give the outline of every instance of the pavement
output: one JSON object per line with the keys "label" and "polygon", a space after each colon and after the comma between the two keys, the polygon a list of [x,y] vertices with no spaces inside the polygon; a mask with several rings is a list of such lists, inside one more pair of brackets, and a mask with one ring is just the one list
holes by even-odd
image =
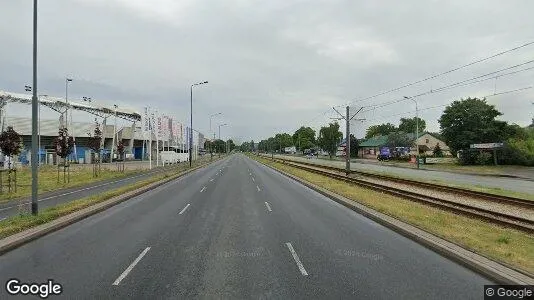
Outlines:
{"label": "pavement", "polygon": [[[351,162],[351,170],[374,172],[384,172],[388,174],[411,179],[430,180],[438,180],[445,184],[464,185],[469,185],[490,188],[495,188],[523,193],[534,194],[534,184],[532,180],[520,178],[512,178],[494,177],[479,175],[472,175],[433,170],[414,169],[380,165],[356,163]],[[281,155],[275,155],[275,157],[280,157],[292,160],[310,162],[320,165],[324,165],[345,168],[345,162],[339,161],[333,161],[318,159],[308,159],[300,157]]]}
{"label": "pavement", "polygon": [[[196,299],[229,298],[323,299],[329,298],[381,299],[483,299],[483,286],[491,281],[468,269],[278,173],[240,154],[235,154],[74,224],[36,240],[0,256],[0,281],[3,286],[11,277],[29,283],[52,279],[63,286],[63,294],[56,298],[96,298],[100,299],[131,298],[147,299],[162,298]],[[3,287],[0,291],[1,300],[9,296]]]}
{"label": "pavement", "polygon": [[[172,168],[177,165],[170,165],[164,168],[160,167],[147,171],[136,174],[129,175],[123,178],[115,178],[91,183],[86,185],[47,192],[40,194],[38,199],[39,205],[39,210],[87,197],[93,195],[102,193],[135,183],[147,179],[156,174]],[[0,220],[19,214],[23,210],[29,210],[29,203],[32,198],[26,197],[24,198],[16,199],[0,204]],[[27,204],[19,207],[23,203]]]}

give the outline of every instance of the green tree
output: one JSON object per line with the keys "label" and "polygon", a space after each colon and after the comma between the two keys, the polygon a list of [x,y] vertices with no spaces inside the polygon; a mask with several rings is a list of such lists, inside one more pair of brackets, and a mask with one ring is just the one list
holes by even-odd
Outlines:
{"label": "green tree", "polygon": [[470,98],[454,101],[451,105],[447,106],[439,120],[441,132],[444,140],[454,154],[459,150],[469,148],[470,144],[478,143],[501,142],[506,139],[505,132],[507,123],[494,119],[502,114],[492,105],[487,104],[485,99]]}
{"label": "green tree", "polygon": [[394,124],[389,123],[385,123],[387,124],[374,125],[370,126],[366,131],[366,135],[365,137],[366,139],[381,135],[384,136],[388,135],[390,133],[397,131],[397,129]]}
{"label": "green tree", "polygon": [[289,147],[293,146],[293,140],[291,136],[287,133],[278,133],[280,134],[276,134],[274,138],[277,142],[277,147],[274,149],[280,151],[280,147],[282,151],[283,151],[285,147]]}
{"label": "green tree", "polygon": [[254,152],[255,150],[255,145],[254,140],[251,140],[250,144],[250,148],[249,151]]}
{"label": "green tree", "polygon": [[426,128],[426,124],[425,120],[422,119],[417,117],[412,117],[414,118],[401,118],[398,130],[401,131],[408,133],[416,133],[417,129],[417,120],[418,122],[418,126],[420,134],[422,131],[423,133]]}
{"label": "green tree", "polygon": [[217,139],[212,142],[212,148],[215,153],[224,153],[226,144],[225,143],[223,140]]}
{"label": "green tree", "polygon": [[389,147],[409,147],[413,145],[414,144],[414,140],[408,137],[406,133],[401,131],[396,131],[398,132],[390,133],[388,136],[386,144]]}
{"label": "green tree", "polygon": [[[12,158],[12,156],[20,154],[22,147],[22,139],[20,135],[14,130],[12,126],[8,126],[6,131],[2,132],[0,135],[0,149],[5,156]],[[11,159],[8,167],[10,170],[12,166],[11,163]]]}
{"label": "green tree", "polygon": [[353,157],[357,157],[358,153],[359,142],[358,141],[352,133],[350,136],[350,156]]}
{"label": "green tree", "polygon": [[326,127],[321,127],[317,141],[318,146],[329,153],[330,158],[335,155],[340,141],[343,135],[339,130],[339,125],[336,121],[336,123],[331,123]]}
{"label": "green tree", "polygon": [[438,142],[438,145],[437,143],[433,150],[433,156],[436,157],[443,157],[443,152],[441,148]]}
{"label": "green tree", "polygon": [[302,152],[306,149],[309,149],[315,146],[316,141],[315,138],[315,132],[311,127],[307,127],[301,126],[293,135],[293,142],[296,147],[297,150]]}

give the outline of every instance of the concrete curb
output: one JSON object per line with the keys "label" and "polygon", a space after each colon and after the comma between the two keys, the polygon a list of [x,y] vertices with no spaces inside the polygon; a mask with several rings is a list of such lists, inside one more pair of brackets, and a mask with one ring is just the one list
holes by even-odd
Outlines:
{"label": "concrete curb", "polygon": [[459,263],[501,284],[534,285],[534,278],[505,266],[481,255],[477,254],[416,227],[408,224],[397,219],[379,212],[366,206],[327,190],[314,184],[288,173],[262,163],[264,165],[280,173],[333,200],[376,222],[389,228],[413,240],[434,251]]}
{"label": "concrete curb", "polygon": [[219,159],[216,159],[207,163],[182,172],[168,178],[155,182],[143,187],[109,199],[61,217],[46,223],[20,232],[0,240],[0,256],[27,243],[34,240],[91,216],[149,191],[184,176],[185,175],[225,158],[224,156]]}

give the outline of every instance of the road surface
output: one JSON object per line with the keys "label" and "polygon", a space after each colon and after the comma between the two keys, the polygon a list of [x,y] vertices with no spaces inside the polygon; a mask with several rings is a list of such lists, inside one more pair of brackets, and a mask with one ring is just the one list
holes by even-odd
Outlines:
{"label": "road surface", "polygon": [[[59,298],[121,299],[126,298],[156,299],[163,298],[186,299],[196,298],[283,299],[483,299],[483,284],[492,284],[489,280],[352,211],[238,153],[68,227],[27,244],[0,257],[0,281],[4,284],[10,278],[17,278],[24,282],[45,282],[48,278],[62,284],[64,292]],[[0,298],[6,298],[7,292],[2,288]]]}
{"label": "road surface", "polygon": [[[530,194],[534,194],[534,181],[517,178],[510,178],[481,176],[429,170],[422,170],[394,167],[381,165],[365,164],[351,162],[351,169],[359,171],[384,172],[388,174],[403,177],[407,177],[415,179],[427,180],[439,180],[441,183],[459,185],[470,185],[491,188],[495,188]],[[275,155],[275,157],[284,157],[291,160],[311,162],[321,165],[325,165],[345,168],[345,161],[333,161],[318,159],[308,159],[299,157],[282,155]]]}

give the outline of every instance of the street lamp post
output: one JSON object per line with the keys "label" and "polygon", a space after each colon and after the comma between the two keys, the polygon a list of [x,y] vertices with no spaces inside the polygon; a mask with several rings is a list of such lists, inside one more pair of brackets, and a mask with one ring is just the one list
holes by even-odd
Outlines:
{"label": "street lamp post", "polygon": [[117,121],[117,111],[118,105],[114,104],[114,113],[115,117],[114,126],[114,131],[112,141],[110,156],[110,163],[114,162],[113,161],[114,152],[115,140],[116,133]]}
{"label": "street lamp post", "polygon": [[193,105],[192,107],[193,97],[193,87],[198,85],[207,84],[208,82],[209,81],[206,81],[197,83],[191,85],[190,92],[190,127],[189,146],[189,163],[191,168],[192,166],[192,153],[193,145],[192,147],[193,137],[193,120],[192,113]]}
{"label": "street lamp post", "polygon": [[38,164],[37,159],[38,135],[37,137],[38,129],[38,107],[37,84],[37,4],[38,0],[34,0],[33,3],[33,80],[32,87],[33,85],[32,102],[32,131],[31,168],[32,177],[31,210],[33,215],[38,215]]}
{"label": "street lamp post", "polygon": [[[220,115],[223,113],[220,112],[210,115],[210,132],[212,132],[212,128],[211,124],[212,124],[211,122],[212,118],[218,115]],[[212,158],[213,154],[212,152],[213,150],[212,143],[210,143],[210,153]],[[215,135],[214,131],[213,134]]]}
{"label": "street lamp post", "polygon": [[416,150],[416,164],[418,169],[420,168],[419,159],[419,150],[417,141],[418,137],[419,129],[419,124],[418,119],[419,121],[418,112],[418,104],[416,100],[412,97],[403,96],[406,99],[412,100],[415,103],[416,107],[416,134],[415,138]]}
{"label": "street lamp post", "polygon": [[[220,124],[218,127],[219,131],[218,129],[219,133],[219,139],[218,137],[219,141],[221,137],[220,131],[220,129],[222,126],[226,126],[229,124],[223,123],[225,124]],[[220,156],[220,151],[219,153],[219,158]]]}

